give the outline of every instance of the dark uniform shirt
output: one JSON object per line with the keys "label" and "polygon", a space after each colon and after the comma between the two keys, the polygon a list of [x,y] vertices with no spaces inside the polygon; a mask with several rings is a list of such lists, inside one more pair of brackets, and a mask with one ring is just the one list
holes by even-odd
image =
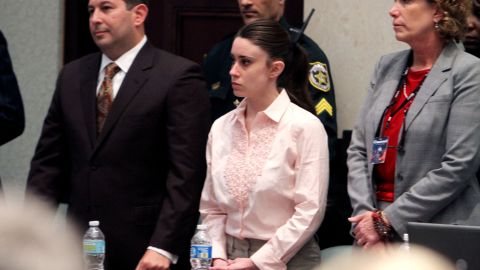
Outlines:
{"label": "dark uniform shirt", "polygon": [[[328,60],[325,54],[314,41],[302,33],[298,42],[307,52],[310,65],[310,70],[308,78],[309,82],[309,90],[315,109],[317,116],[323,124],[326,130],[329,140],[330,157],[332,158],[334,153],[333,145],[337,136],[336,110],[335,103],[334,89],[330,73]],[[204,74],[207,82],[211,104],[213,120],[236,108],[236,105],[242,100],[233,94],[229,72],[232,64],[231,51],[234,35],[231,35],[222,41],[216,44],[206,57],[203,64]],[[289,31],[290,27],[284,18],[279,21],[283,27]]]}

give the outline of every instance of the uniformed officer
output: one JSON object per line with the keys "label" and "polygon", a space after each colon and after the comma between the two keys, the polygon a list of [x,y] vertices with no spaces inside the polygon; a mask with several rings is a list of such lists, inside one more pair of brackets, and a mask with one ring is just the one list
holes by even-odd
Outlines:
{"label": "uniformed officer", "polygon": [[[323,124],[327,132],[329,139],[329,144],[330,156],[332,159],[334,152],[333,146],[337,136],[336,112],[334,90],[330,72],[328,60],[325,54],[314,41],[303,33],[297,41],[307,52],[310,64],[309,81],[309,91],[318,117]],[[212,111],[212,116],[214,120],[235,108],[241,99],[237,97],[233,94],[229,72],[231,65],[231,59],[230,52],[233,41],[234,33],[230,36],[216,44],[212,50],[208,53],[204,61],[203,66],[206,79],[208,85]],[[237,0],[245,24],[250,22],[259,18],[269,18],[280,22],[283,27],[291,32],[291,28],[283,17],[285,4],[285,0]]]}
{"label": "uniformed officer", "polygon": [[[347,220],[351,212],[350,202],[346,190],[346,177],[337,177],[345,173],[337,173],[332,169],[335,162],[335,142],[337,138],[336,108],[334,90],[328,60],[325,54],[314,41],[302,33],[297,42],[306,50],[310,62],[309,83],[309,91],[315,108],[316,114],[323,124],[328,135],[331,165],[328,201],[324,220],[318,233],[320,240],[321,248],[337,245],[348,244],[354,242],[349,233],[350,225]],[[211,104],[211,114],[214,120],[235,108],[241,100],[233,94],[229,72],[232,62],[230,53],[234,37],[233,33],[215,45],[207,55],[203,62],[204,73],[208,86]],[[259,18],[269,18],[277,21],[293,35],[298,33],[292,30],[283,16],[286,0],[237,0],[243,21],[247,24]],[[342,168],[347,166],[334,166]]]}

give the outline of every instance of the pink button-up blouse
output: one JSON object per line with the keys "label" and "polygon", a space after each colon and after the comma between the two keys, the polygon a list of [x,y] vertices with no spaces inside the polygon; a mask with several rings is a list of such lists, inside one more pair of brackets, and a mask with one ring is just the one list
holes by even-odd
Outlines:
{"label": "pink button-up blouse", "polygon": [[291,102],[284,89],[265,111],[257,114],[249,133],[245,127],[245,100],[234,110],[215,121],[210,132],[207,148],[208,171],[200,206],[203,223],[208,225],[208,233],[212,239],[213,257],[226,259],[226,234],[240,239],[249,238],[269,241],[249,258],[261,269],[286,269],[286,264],[314,234],[321,222],[325,212],[328,183],[328,151],[327,136],[322,124],[315,116]]}

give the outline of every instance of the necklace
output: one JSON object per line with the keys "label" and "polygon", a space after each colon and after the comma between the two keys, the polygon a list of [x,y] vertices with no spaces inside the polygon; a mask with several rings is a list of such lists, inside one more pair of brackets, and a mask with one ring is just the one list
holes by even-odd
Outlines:
{"label": "necklace", "polygon": [[403,94],[406,99],[408,99],[408,97],[406,89],[407,75],[408,77],[409,68],[407,67],[406,71],[405,69],[403,84]]}
{"label": "necklace", "polygon": [[406,79],[403,84],[403,94],[406,99],[408,99],[409,96],[407,95],[406,86]]}
{"label": "necklace", "polygon": [[[403,89],[403,94],[406,99],[408,99],[412,93],[409,96],[407,93],[407,78],[409,69],[407,69],[404,74]],[[427,76],[429,72],[429,70],[424,76],[419,85],[417,90],[417,92],[419,88],[423,83],[423,82]]]}

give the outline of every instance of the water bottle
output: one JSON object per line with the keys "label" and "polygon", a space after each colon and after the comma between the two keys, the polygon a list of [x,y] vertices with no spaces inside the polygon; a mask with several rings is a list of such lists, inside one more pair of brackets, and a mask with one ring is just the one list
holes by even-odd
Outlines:
{"label": "water bottle", "polygon": [[197,232],[193,237],[191,241],[191,246],[190,259],[192,270],[207,270],[211,264],[212,258],[212,248],[211,241],[206,231],[207,229],[207,225],[197,225]]}
{"label": "water bottle", "polygon": [[103,264],[105,256],[105,237],[99,227],[99,221],[89,221],[89,228],[86,232],[83,239],[83,246],[86,265],[88,270],[103,270],[104,268]]}
{"label": "water bottle", "polygon": [[403,252],[404,251],[408,252],[410,250],[409,241],[409,235],[406,233],[404,233],[403,236],[403,242],[400,246],[400,248]]}

